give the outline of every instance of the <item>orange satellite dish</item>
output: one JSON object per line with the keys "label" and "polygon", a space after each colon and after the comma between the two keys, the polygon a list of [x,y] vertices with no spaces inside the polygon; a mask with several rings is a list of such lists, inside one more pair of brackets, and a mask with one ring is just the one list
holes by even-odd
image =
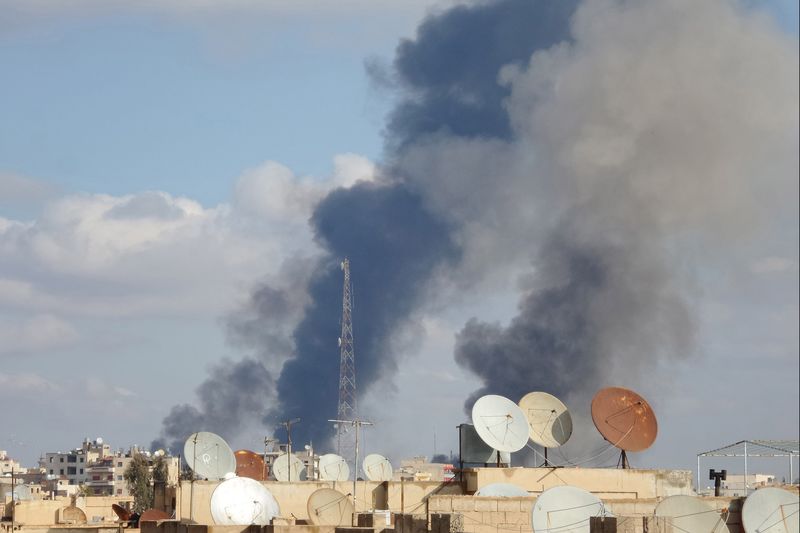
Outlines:
{"label": "orange satellite dish", "polygon": [[596,394],[591,403],[591,413],[594,424],[603,437],[614,446],[624,451],[637,452],[649,448],[655,440],[657,435],[657,421],[653,410],[646,400],[634,391],[618,387],[603,388]]}
{"label": "orange satellite dish", "polygon": [[261,455],[249,450],[238,450],[234,453],[236,461],[236,475],[240,477],[247,477],[258,481],[262,481],[266,480],[265,463]]}

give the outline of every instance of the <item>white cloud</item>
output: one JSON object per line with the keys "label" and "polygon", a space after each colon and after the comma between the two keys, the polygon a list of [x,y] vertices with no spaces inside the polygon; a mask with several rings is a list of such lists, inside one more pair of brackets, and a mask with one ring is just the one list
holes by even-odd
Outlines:
{"label": "white cloud", "polygon": [[0,171],[0,205],[16,203],[29,203],[43,200],[55,194],[57,189],[51,184],[15,173]]}
{"label": "white cloud", "polygon": [[38,326],[47,325],[48,336],[34,336],[34,326],[20,323],[0,331],[9,342],[4,351],[46,349],[56,339],[76,341],[75,329],[67,325],[72,317],[221,315],[256,281],[276,277],[286,259],[312,255],[318,252],[307,223],[316,202],[334,187],[345,186],[375,176],[373,164],[358,155],[346,154],[334,159],[335,173],[327,179],[295,176],[289,169],[272,161],[244,173],[236,182],[231,202],[208,208],[191,199],[154,191],[118,196],[102,194],[70,194],[51,200],[34,220],[26,222],[0,218],[0,255],[7,259],[0,265],[0,311],[9,316],[37,316]]}
{"label": "white cloud", "polygon": [[752,272],[759,274],[771,274],[785,272],[793,270],[797,270],[798,264],[796,260],[784,257],[769,256],[761,258],[753,263],[751,267]]}
{"label": "white cloud", "polygon": [[12,374],[0,373],[0,389],[4,395],[15,394],[38,394],[57,391],[61,388],[58,385],[36,374],[30,373],[24,373]]}
{"label": "white cloud", "polygon": [[28,318],[11,320],[0,323],[0,355],[7,354],[23,354],[40,352],[69,346],[78,341],[79,335],[75,328],[68,322],[56,316],[43,314]]}

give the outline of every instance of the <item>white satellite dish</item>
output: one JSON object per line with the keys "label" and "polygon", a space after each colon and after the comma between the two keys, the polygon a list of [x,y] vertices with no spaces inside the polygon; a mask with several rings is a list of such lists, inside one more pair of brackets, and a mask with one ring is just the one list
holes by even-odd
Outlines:
{"label": "white satellite dish", "polygon": [[306,480],[306,473],[303,461],[293,454],[284,453],[276,458],[271,467],[271,473],[276,480],[281,482]]}
{"label": "white satellite dish", "polygon": [[742,508],[741,520],[746,533],[797,533],[800,529],[800,496],[779,488],[767,487],[755,491],[747,497]]}
{"label": "white satellite dish", "polygon": [[13,492],[14,492],[14,501],[27,501],[33,499],[33,495],[31,490],[29,486],[25,484],[15,485]]}
{"label": "white satellite dish", "polygon": [[710,533],[727,533],[728,529],[719,512],[710,505],[696,497],[684,495],[674,495],[666,498],[659,503],[655,510],[655,517],[671,517],[674,528],[678,531],[684,531]]}
{"label": "white satellite dish", "polygon": [[526,446],[529,436],[528,423],[523,412],[517,404],[504,397],[496,395],[487,395],[478,399],[472,407],[472,421],[478,434],[485,443],[496,450],[506,452],[515,452]]}
{"label": "white satellite dish", "polygon": [[355,511],[353,503],[347,496],[333,489],[324,488],[316,491],[310,495],[307,504],[307,509],[308,515],[312,523],[317,526],[348,526],[352,525],[352,518]]}
{"label": "white satellite dish", "polygon": [[519,405],[525,416],[529,426],[529,436],[532,441],[546,448],[556,448],[566,443],[572,434],[573,428],[571,416],[567,407],[556,397],[544,392],[530,392],[520,400]]}
{"label": "white satellite dish", "polygon": [[344,481],[349,479],[350,469],[345,459],[339,455],[330,453],[320,456],[318,465],[319,473],[319,479],[326,481]]}
{"label": "white satellite dish", "polygon": [[392,480],[393,474],[393,467],[387,458],[379,454],[370,454],[365,457],[362,463],[362,470],[369,481],[388,481]]}
{"label": "white satellite dish", "polygon": [[494,483],[483,486],[475,492],[475,496],[492,497],[524,497],[531,496],[529,492],[523,488],[513,484],[507,483]]}
{"label": "white satellite dish", "polygon": [[184,456],[189,466],[198,476],[212,480],[222,480],[228,472],[236,472],[236,461],[234,453],[222,437],[210,432],[197,432],[188,437],[184,446]]}
{"label": "white satellite dish", "polygon": [[250,478],[242,477],[234,477],[219,484],[211,495],[211,515],[216,525],[269,525],[272,518],[279,515],[280,510],[277,502],[271,493],[259,482]]}
{"label": "white satellite dish", "polygon": [[590,533],[590,518],[596,516],[613,516],[604,506],[600,499],[586,490],[572,486],[565,485],[551,488],[543,492],[537,499],[533,507],[531,518],[533,530],[537,533]]}

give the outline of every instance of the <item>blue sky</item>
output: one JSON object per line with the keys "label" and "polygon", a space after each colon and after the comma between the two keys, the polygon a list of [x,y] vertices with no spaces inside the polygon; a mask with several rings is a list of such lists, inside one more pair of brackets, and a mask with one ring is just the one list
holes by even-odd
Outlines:
{"label": "blue sky", "polygon": [[[389,62],[400,38],[409,37],[434,1],[347,1],[336,9],[308,1],[255,5],[244,0],[225,10],[213,2],[167,2],[136,7],[124,0],[110,4],[91,1],[40,3],[0,1],[0,233],[0,403],[18,406],[10,415],[15,436],[0,444],[31,465],[41,452],[76,446],[84,436],[103,436],[115,446],[146,443],[156,435],[167,406],[190,400],[211,366],[226,357],[236,359],[243,351],[227,342],[225,320],[244,301],[255,282],[280,282],[280,263],[289,256],[316,253],[305,223],[313,203],[332,187],[374,177],[369,162],[381,161],[383,122],[394,96],[370,82],[363,63],[370,58]],[[696,403],[718,395],[708,384],[710,375],[720,375],[739,392],[747,378],[722,357],[771,336],[777,339],[760,365],[733,356],[760,383],[779,383],[772,393],[789,404],[797,399],[796,358],[797,277],[795,227],[774,246],[765,244],[759,262],[743,253],[741,260],[771,279],[758,284],[749,277],[716,279],[713,266],[698,277],[715,280],[704,288],[720,297],[706,305],[707,332],[702,347],[711,356],[680,372],[684,380],[674,386],[687,393],[665,424],[664,447],[650,458],[659,465],[692,466],[691,450],[674,451],[688,432],[703,433],[703,418],[686,419]],[[441,408],[420,432],[436,433],[440,451],[457,446],[451,426],[461,421],[463,397],[477,386],[474,378],[452,363],[453,334],[469,316],[485,311],[492,320],[506,321],[516,312],[516,281],[505,281],[499,296],[490,289],[464,298],[458,311],[434,309],[419,321],[427,336],[412,352],[431,354],[424,373],[411,366],[402,370],[391,390],[425,385]],[[774,15],[783,32],[797,38],[797,1],[750,2]],[[382,416],[384,423],[414,429],[413,414],[426,406],[419,397],[406,398],[409,408]],[[751,401],[741,401],[753,421],[751,438],[765,435],[773,421],[762,419]],[[370,438],[398,455],[420,453],[387,434]],[[109,221],[105,215],[115,207],[143,208],[142,219]],[[750,337],[727,333],[759,320],[769,321]],[[751,283],[753,292],[725,301],[731,288]],[[259,427],[239,442],[253,447],[263,436]],[[786,309],[775,322],[762,307]],[[744,299],[764,299],[744,310]],[[732,440],[738,433],[732,429],[718,437]],[[715,406],[709,411],[722,416],[726,408]]]}
{"label": "blue sky", "polygon": [[370,34],[354,14],[342,14],[330,25],[317,15],[256,13],[256,20],[243,21],[235,13],[229,21],[189,16],[138,12],[134,9],[32,21],[4,35],[0,58],[4,81],[0,90],[4,119],[0,128],[0,157],[4,169],[50,182],[66,190],[117,193],[154,189],[193,197],[210,206],[225,199],[235,176],[267,159],[279,160],[300,174],[329,175],[332,155],[353,151],[375,159],[381,151],[381,120],[390,103],[373,89],[364,70],[364,60],[370,56],[389,57],[398,37],[421,10],[414,5],[407,9],[379,9],[371,23],[382,27],[380,34]]}

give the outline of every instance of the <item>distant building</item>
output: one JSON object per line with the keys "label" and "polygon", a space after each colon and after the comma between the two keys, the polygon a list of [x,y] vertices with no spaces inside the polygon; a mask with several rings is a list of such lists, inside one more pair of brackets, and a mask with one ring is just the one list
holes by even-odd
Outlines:
{"label": "distant building", "polygon": [[46,453],[40,458],[39,465],[48,476],[65,477],[73,485],[81,485],[86,483],[88,479],[87,466],[92,463],[111,455],[111,447],[100,438],[90,441],[87,437],[81,447],[68,452],[52,452]]}
{"label": "distant building", "polygon": [[23,470],[20,464],[8,456],[6,450],[0,450],[0,475],[10,474],[13,471],[18,473]]}
{"label": "distant building", "polygon": [[400,468],[395,470],[394,475],[394,480],[425,481],[449,481],[453,479],[453,465],[445,463],[431,463],[427,462],[427,457],[423,456],[417,456],[410,459],[405,459],[401,461]]}
{"label": "distant building", "polygon": [[[722,482],[720,496],[745,496],[745,475],[728,474],[727,479]],[[747,474],[747,489],[752,490],[758,488],[775,484],[775,475],[769,474]]]}
{"label": "distant building", "polygon": [[[40,458],[39,465],[46,479],[47,493],[68,495],[75,493],[82,484],[91,494],[126,497],[130,495],[124,476],[125,471],[135,455],[143,452],[148,458],[151,454],[134,447],[123,453],[122,451],[112,452],[111,447],[100,438],[93,440],[85,439],[81,447],[67,452],[47,452]],[[175,485],[179,478],[179,458],[166,456],[168,477],[167,484]]]}

